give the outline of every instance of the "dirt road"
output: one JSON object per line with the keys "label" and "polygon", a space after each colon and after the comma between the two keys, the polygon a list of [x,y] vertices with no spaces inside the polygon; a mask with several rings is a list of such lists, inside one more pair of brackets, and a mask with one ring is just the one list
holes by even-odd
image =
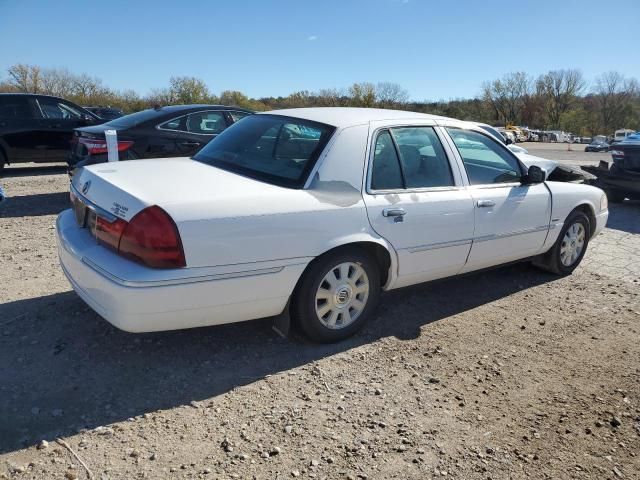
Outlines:
{"label": "dirt road", "polygon": [[[273,333],[269,319],[182,332],[136,335],[119,332],[94,313],[71,291],[58,266],[53,230],[55,215],[67,206],[67,179],[59,167],[10,169],[1,182],[11,197],[0,212],[0,478],[89,479],[84,463],[96,479],[170,478],[463,479],[627,479],[640,478],[640,203],[611,206],[610,226],[590,246],[582,266],[571,277],[560,278],[520,265],[387,293],[376,317],[357,337],[337,345],[317,346],[296,338],[286,341]],[[61,437],[74,453],[54,440]]]}

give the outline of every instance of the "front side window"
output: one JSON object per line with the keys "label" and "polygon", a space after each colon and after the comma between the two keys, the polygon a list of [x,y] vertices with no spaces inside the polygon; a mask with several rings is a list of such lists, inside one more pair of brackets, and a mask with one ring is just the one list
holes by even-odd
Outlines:
{"label": "front side window", "polygon": [[211,135],[221,133],[227,126],[223,113],[214,111],[206,111],[204,112],[198,112],[187,115],[186,122],[187,131],[191,133]]}
{"label": "front side window", "polygon": [[495,140],[487,136],[474,131],[455,128],[446,128],[461,155],[471,185],[480,185],[519,182],[522,174],[518,160],[507,150]]}
{"label": "front side window", "polygon": [[45,118],[52,119],[77,120],[81,119],[82,115],[80,111],[70,105],[59,101],[53,98],[40,98],[37,100]]}
{"label": "front side window", "polygon": [[192,158],[198,161],[223,169],[279,185],[298,188],[303,186],[311,169],[336,128],[323,124],[285,116],[261,114],[251,115],[224,131],[210,142]]}
{"label": "front side window", "polygon": [[247,112],[235,111],[230,111],[228,112],[232,119],[234,123],[237,122],[243,118],[247,116],[252,115],[251,114]]}
{"label": "front side window", "polygon": [[371,178],[371,189],[376,190],[407,189],[442,187],[447,187],[455,185],[448,158],[436,133],[432,127],[399,127],[380,132],[376,141]]}

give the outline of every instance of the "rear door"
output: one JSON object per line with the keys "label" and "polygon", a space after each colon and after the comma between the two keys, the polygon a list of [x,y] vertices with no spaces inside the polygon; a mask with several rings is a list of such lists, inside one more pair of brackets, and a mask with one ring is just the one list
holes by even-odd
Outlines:
{"label": "rear door", "polygon": [[468,177],[469,191],[473,199],[475,211],[475,227],[473,245],[463,272],[470,271],[521,259],[539,253],[545,241],[549,228],[551,214],[551,194],[544,183],[528,185],[522,183],[522,178],[526,172],[516,157],[506,148],[492,137],[478,131],[461,128],[447,128],[446,130],[461,159]]}
{"label": "rear door", "polygon": [[62,162],[66,161],[70,153],[74,128],[85,126],[89,123],[85,117],[86,114],[78,107],[72,104],[53,97],[38,97],[36,101],[42,113],[43,118],[42,122],[44,128],[40,130],[43,138],[46,144],[46,161],[53,162]]}
{"label": "rear door", "polygon": [[370,155],[364,199],[371,225],[377,233],[391,243],[398,254],[399,266],[397,287],[457,274],[464,265],[470,250],[474,227],[474,207],[472,199],[462,180],[462,174],[456,162],[449,161],[453,156],[450,147],[441,142],[441,128],[426,124],[373,128],[373,141]]}
{"label": "rear door", "polygon": [[178,132],[176,139],[177,149],[182,156],[191,156],[198,152],[201,148],[227,128],[229,123],[223,111],[208,110],[187,114],[185,124],[185,130]]}
{"label": "rear door", "polygon": [[41,119],[38,113],[37,106],[31,97],[24,95],[0,95],[0,140],[7,153],[9,162],[36,162],[45,160],[46,140],[39,134]]}

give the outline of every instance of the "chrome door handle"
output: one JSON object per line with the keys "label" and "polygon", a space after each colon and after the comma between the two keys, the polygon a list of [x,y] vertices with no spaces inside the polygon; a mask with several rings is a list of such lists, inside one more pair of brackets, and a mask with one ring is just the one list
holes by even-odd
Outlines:
{"label": "chrome door handle", "polygon": [[477,202],[477,206],[482,208],[483,207],[493,207],[495,206],[495,202],[492,200],[478,200]]}
{"label": "chrome door handle", "polygon": [[407,212],[402,208],[385,208],[382,213],[384,217],[400,217],[405,216]]}

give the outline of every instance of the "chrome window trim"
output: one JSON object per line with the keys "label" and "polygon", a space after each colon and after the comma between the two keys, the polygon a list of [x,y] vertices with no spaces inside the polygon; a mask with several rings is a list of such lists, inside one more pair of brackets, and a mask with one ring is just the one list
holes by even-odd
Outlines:
{"label": "chrome window trim", "polygon": [[[193,135],[211,136],[215,136],[223,132],[218,132],[210,134],[191,132],[187,130],[181,130],[165,128],[161,128],[161,125],[183,118],[196,113],[205,113],[209,112],[220,113],[226,124],[226,119],[224,114],[225,110],[198,110],[192,112],[175,117],[169,120],[163,122],[155,126],[155,129],[162,131],[174,132],[181,133],[185,133]],[[229,127],[228,124],[225,129]]]}
{"label": "chrome window trim", "polygon": [[[457,176],[453,167],[450,155],[446,145],[441,136],[437,125],[405,123],[380,126],[374,129],[370,137],[368,144],[369,151],[367,157],[367,170],[366,177],[365,192],[370,195],[396,194],[405,193],[422,193],[464,190],[464,185],[459,185],[457,181],[462,179]],[[433,129],[441,144],[448,162],[454,183],[452,186],[428,187],[419,187],[403,189],[384,189],[376,190],[371,188],[371,178],[375,153],[375,143],[381,131],[394,129],[395,128],[431,128]]]}

